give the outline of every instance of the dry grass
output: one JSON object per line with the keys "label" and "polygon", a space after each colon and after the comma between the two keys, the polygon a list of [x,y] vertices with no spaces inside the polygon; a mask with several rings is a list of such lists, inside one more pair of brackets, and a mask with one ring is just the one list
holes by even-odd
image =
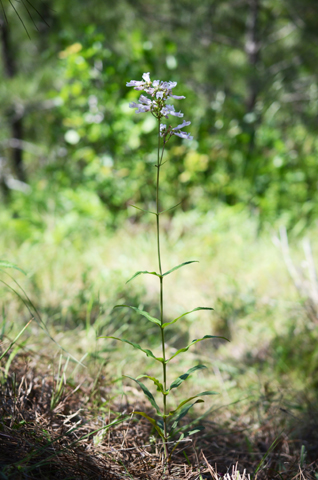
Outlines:
{"label": "dry grass", "polygon": [[[206,420],[204,433],[179,445],[170,465],[165,465],[160,442],[153,438],[147,421],[130,415],[138,405],[113,403],[113,411],[124,411],[123,421],[112,429],[99,430],[117,417],[110,411],[101,418],[106,409],[100,408],[99,399],[111,394],[109,379],[101,378],[97,383],[87,375],[77,387],[66,383],[57,405],[52,410],[51,399],[56,387],[46,359],[29,353],[15,358],[8,376],[2,378],[0,404],[0,473],[2,479],[122,479],[126,478],[155,480],[159,479],[190,480],[198,479],[229,480],[317,480],[318,473],[317,453],[318,449],[317,418],[311,410],[311,415],[301,421],[286,423],[283,412],[279,412],[275,402],[267,408],[259,422],[255,421],[260,412],[257,404],[250,404],[244,415],[229,417],[227,423],[222,425]],[[301,443],[307,440],[312,448],[307,448],[307,458],[301,454]],[[257,475],[252,474],[259,468]]]}

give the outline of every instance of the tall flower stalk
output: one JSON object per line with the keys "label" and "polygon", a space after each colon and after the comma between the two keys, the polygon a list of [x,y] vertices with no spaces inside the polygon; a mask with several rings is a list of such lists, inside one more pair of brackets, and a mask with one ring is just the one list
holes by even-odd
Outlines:
{"label": "tall flower stalk", "polygon": [[[125,375],[136,382],[142,390],[156,411],[156,415],[159,419],[152,418],[146,412],[134,412],[148,419],[162,439],[165,458],[169,461],[174,450],[178,444],[184,437],[199,431],[203,428],[199,426],[190,430],[187,425],[179,427],[179,423],[194,404],[204,401],[199,397],[216,394],[216,392],[206,391],[182,401],[175,410],[168,412],[167,398],[172,389],[177,388],[195,371],[206,367],[200,364],[196,365],[180,376],[167,389],[167,367],[169,362],[178,355],[188,351],[191,346],[205,339],[214,338],[225,338],[208,335],[194,340],[187,346],[178,350],[171,357],[167,358],[165,335],[166,329],[186,315],[199,310],[214,310],[209,307],[198,307],[181,315],[169,322],[164,321],[164,292],[163,287],[164,277],[187,264],[192,264],[196,261],[186,261],[164,273],[162,267],[160,243],[160,215],[165,212],[160,211],[160,170],[163,165],[163,158],[166,144],[174,135],[191,140],[192,136],[182,130],[185,126],[189,126],[191,122],[184,121],[175,127],[161,122],[171,116],[183,118],[183,113],[177,112],[172,104],[166,103],[170,99],[182,100],[186,97],[174,95],[171,91],[177,86],[176,82],[165,82],[157,80],[151,81],[149,73],[144,73],[141,81],[133,80],[127,83],[127,87],[132,87],[136,90],[145,92],[147,96],[141,94],[138,102],[131,102],[129,106],[136,109],[136,113],[151,113],[158,121],[158,143],[157,162],[155,166],[157,170],[156,181],[156,212],[151,212],[156,218],[156,233],[158,272],[142,271],[137,271],[129,281],[142,274],[156,275],[159,279],[159,301],[160,319],[153,317],[145,311],[129,305],[116,305],[116,307],[128,307],[137,312],[151,322],[157,325],[160,330],[161,344],[161,356],[157,357],[149,349],[145,349],[139,345],[124,339],[108,336],[103,338],[112,338],[131,345],[162,364],[162,381],[153,376],[141,375],[136,378]],[[154,397],[140,378],[148,378],[153,382],[162,396],[163,409],[160,409]],[[168,442],[179,433],[179,437],[169,455]]]}

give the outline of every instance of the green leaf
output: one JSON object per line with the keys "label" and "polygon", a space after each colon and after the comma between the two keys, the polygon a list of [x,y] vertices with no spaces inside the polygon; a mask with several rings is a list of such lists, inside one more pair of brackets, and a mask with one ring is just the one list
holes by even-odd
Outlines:
{"label": "green leaf", "polygon": [[223,339],[227,341],[230,341],[226,338],[221,336],[215,336],[207,335],[202,338],[193,340],[190,344],[183,348],[178,350],[174,355],[167,360],[166,359],[166,363],[167,363],[175,357],[181,353],[185,352],[193,345],[203,340],[210,338],[216,338]]}
{"label": "green leaf", "polygon": [[[210,391],[206,391],[191,397],[183,401],[179,404],[177,408],[169,413],[170,416],[175,415],[177,411],[190,401],[196,398],[203,396],[211,395],[215,395],[219,393],[211,391]],[[197,402],[194,403],[198,403],[198,400]],[[203,400],[200,401],[203,402]]]}
{"label": "green leaf", "polygon": [[173,320],[173,321],[165,323],[162,326],[162,328],[166,328],[166,327],[175,323],[181,318],[195,311],[204,310],[213,310],[213,308],[207,307],[198,307],[190,311],[186,312]]}
{"label": "green leaf", "polygon": [[159,216],[160,215],[169,211],[179,206],[182,202],[182,201],[177,204],[163,211],[159,212]]}
{"label": "green leaf", "polygon": [[124,307],[130,308],[146,318],[153,323],[154,323],[160,326],[161,324],[160,320],[152,316],[146,312],[135,307],[123,304],[119,304],[121,305],[115,305],[114,309],[115,308]]}
{"label": "green leaf", "polygon": [[0,268],[10,268],[15,269],[19,271],[25,275],[26,275],[26,272],[25,272],[20,268],[14,264],[10,263],[12,262],[3,261],[5,260],[0,260]]}
{"label": "green leaf", "polygon": [[[204,401],[200,399],[198,400],[197,400],[193,403],[191,405],[187,405],[180,411],[178,415],[174,420],[173,425],[172,423],[171,429],[174,430],[177,426],[179,422],[188,412],[195,404],[200,403],[204,403]],[[171,432],[171,436],[172,435],[178,432]]]}
{"label": "green leaf", "polygon": [[182,383],[184,381],[195,371],[200,369],[207,368],[205,365],[200,364],[190,369],[185,373],[178,377],[171,385],[169,389],[169,391],[173,389],[174,388],[178,388]]}
{"label": "green leaf", "polygon": [[194,434],[204,430],[206,428],[203,426],[199,426],[197,427],[192,430],[186,431],[184,434],[185,437],[190,436]]}
{"label": "green leaf", "polygon": [[137,383],[140,387],[150,402],[153,407],[155,408],[158,413],[160,413],[160,410],[152,394],[144,384],[137,379],[134,378],[128,375],[125,375],[123,376],[129,378]]}
{"label": "green leaf", "polygon": [[182,432],[178,441],[179,443],[180,439],[185,438],[189,436],[204,430],[205,428],[204,426],[200,425],[199,425],[191,430],[187,430],[187,429],[189,426],[190,425],[185,425],[174,431],[170,433],[170,437],[172,438],[178,433]]}
{"label": "green leaf", "polygon": [[147,274],[154,275],[160,277],[161,277],[161,275],[155,272],[143,271],[139,271],[135,273],[126,283],[126,284],[128,283],[138,276],[142,274]]}
{"label": "green leaf", "polygon": [[146,418],[154,427],[160,436],[160,437],[164,439],[164,435],[161,429],[157,424],[157,422],[145,413],[143,412],[135,411],[134,414],[140,415]]}
{"label": "green leaf", "polygon": [[157,214],[158,213],[147,210],[141,208],[131,204],[128,206],[130,206],[138,210],[143,211],[143,212],[152,214],[157,215]]}
{"label": "green leaf", "polygon": [[155,357],[152,352],[148,349],[145,349],[141,348],[139,344],[134,343],[127,340],[112,336],[101,336],[97,338],[110,338],[132,345],[134,348],[139,350],[145,353],[147,357],[151,357],[160,362],[163,363],[163,358],[159,357]]}
{"label": "green leaf", "polygon": [[162,276],[165,276],[180,268],[185,265],[187,265],[193,263],[198,263],[198,261],[189,261],[185,262],[175,267],[174,267],[170,270],[164,273]]}
{"label": "green leaf", "polygon": [[142,376],[138,376],[137,379],[142,378],[147,378],[153,381],[153,382],[157,388],[157,390],[161,392],[162,393],[164,393],[164,389],[162,384],[156,377],[152,377],[147,375],[140,375]]}

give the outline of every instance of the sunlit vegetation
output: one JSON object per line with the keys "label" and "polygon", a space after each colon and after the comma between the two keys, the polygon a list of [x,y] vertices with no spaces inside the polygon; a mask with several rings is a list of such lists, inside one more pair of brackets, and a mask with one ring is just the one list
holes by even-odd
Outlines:
{"label": "sunlit vegetation", "polygon": [[[183,1],[142,2],[126,0],[85,3],[78,0],[30,3],[30,17],[23,5],[4,1],[0,21],[2,57],[0,63],[0,286],[1,306],[0,329],[0,477],[5,479],[26,478],[161,478],[229,480],[224,475],[239,470],[241,477],[262,480],[317,480],[318,439],[317,400],[318,376],[317,124],[318,7],[313,0]],[[167,322],[198,305],[212,305],[214,312],[192,312],[181,325],[168,331],[167,342],[170,355],[194,339],[209,333],[230,338],[230,343],[208,341],[193,347],[190,356],[172,360],[169,382],[196,364],[204,363],[208,369],[197,372],[171,396],[172,407],[186,395],[212,389],[220,393],[199,404],[189,421],[200,422],[206,429],[176,450],[170,469],[165,469],[160,441],[146,420],[131,415],[135,409],[146,408],[141,392],[122,374],[140,375],[141,359],[133,350],[99,336],[129,336],[130,341],[144,344],[161,353],[155,326],[131,310],[113,309],[116,304],[131,304],[158,316],[158,287],[155,277],[138,278],[124,285],[137,270],[155,270],[155,233],[153,220],[131,206],[154,209],[154,181],[157,143],[155,118],[135,115],[128,105],[139,98],[138,92],[125,87],[128,80],[141,78],[143,72],[151,72],[151,77],[177,81],[185,96],[193,141],[174,140],[165,153],[161,198],[163,210],[181,201],[180,206],[163,217],[162,245],[165,270],[190,259],[200,261],[167,277],[165,291]],[[143,373],[161,375],[157,365],[149,359],[142,360]]]}

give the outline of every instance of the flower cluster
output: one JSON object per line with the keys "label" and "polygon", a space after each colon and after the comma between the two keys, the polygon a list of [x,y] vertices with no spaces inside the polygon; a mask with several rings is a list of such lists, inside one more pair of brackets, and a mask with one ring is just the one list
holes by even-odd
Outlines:
{"label": "flower cluster", "polygon": [[[177,82],[165,82],[157,80],[151,81],[149,72],[142,75],[143,81],[138,81],[132,80],[125,85],[128,87],[134,87],[134,90],[143,91],[152,97],[150,98],[144,95],[141,95],[138,103],[132,101],[129,105],[130,108],[137,108],[136,113],[141,113],[150,112],[160,121],[162,117],[169,118],[169,115],[179,117],[183,117],[183,113],[179,112],[176,112],[174,106],[166,103],[169,98],[180,99],[184,99],[184,96],[173,95],[172,90],[177,84]],[[182,121],[183,123],[174,128],[165,124],[160,124],[160,135],[165,138],[165,143],[172,135],[176,135],[182,138],[191,140],[193,137],[180,130],[184,127],[190,125],[191,122]]]}

